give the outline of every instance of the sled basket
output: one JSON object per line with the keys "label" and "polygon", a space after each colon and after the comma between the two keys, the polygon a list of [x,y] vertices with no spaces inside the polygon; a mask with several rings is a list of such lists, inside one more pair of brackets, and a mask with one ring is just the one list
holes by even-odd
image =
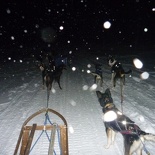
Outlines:
{"label": "sled basket", "polygon": [[[31,115],[31,116],[27,118],[27,119],[23,124],[20,133],[16,146],[14,153],[14,155],[31,155],[32,143],[34,143],[34,141],[35,133],[40,132],[46,132],[46,134],[50,132],[51,133],[49,137],[47,136],[46,138],[50,141],[46,144],[48,144],[47,151],[48,152],[47,155],[51,155],[56,154],[54,148],[55,143],[56,139],[56,132],[59,131],[59,144],[60,153],[58,154],[65,155],[69,155],[68,146],[68,131],[67,122],[63,116],[61,114],[54,110],[48,108],[44,108]],[[45,113],[45,117],[49,112],[54,114],[57,117],[61,119],[62,125],[60,125],[53,123],[41,125],[37,125],[36,123],[31,124],[33,125],[28,125],[29,122],[37,116],[43,113]]]}

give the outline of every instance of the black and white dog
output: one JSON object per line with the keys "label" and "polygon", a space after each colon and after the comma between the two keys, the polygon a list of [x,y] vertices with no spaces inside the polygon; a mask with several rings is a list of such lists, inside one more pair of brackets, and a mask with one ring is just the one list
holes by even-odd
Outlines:
{"label": "black and white dog", "polygon": [[[107,143],[106,148],[108,149],[114,142],[116,133],[118,132],[121,133],[124,139],[124,155],[131,155],[134,153],[136,153],[138,155],[142,155],[142,150],[144,145],[144,141],[154,141],[155,143],[155,135],[148,133],[140,129],[140,127],[134,123],[131,119],[121,113],[116,107],[111,96],[111,93],[109,89],[105,89],[107,90],[103,93],[99,92],[101,91],[96,91],[96,92],[98,99],[99,102],[102,108],[104,115],[104,122],[106,130],[107,138]],[[148,150],[145,150],[147,154],[150,154],[146,151]]]}
{"label": "black and white dog", "polygon": [[103,84],[103,81],[102,70],[101,66],[103,66],[99,64],[95,64],[95,72],[91,72],[91,73],[94,77],[94,83],[97,84],[99,84],[102,88]]}
{"label": "black and white dog", "polygon": [[121,63],[115,59],[114,60],[113,56],[109,56],[108,59],[108,64],[111,68],[112,78],[111,76],[112,86],[114,87],[116,86],[116,82],[119,78],[120,79],[121,95],[121,102],[123,102],[123,87],[125,84],[125,75],[128,74],[132,73],[132,70],[125,71],[123,68]]}
{"label": "black and white dog", "polygon": [[131,70],[125,71],[123,68],[121,63],[115,59],[114,58],[113,56],[109,56],[108,59],[108,64],[111,68],[112,78],[111,78],[113,86],[114,88],[116,85],[116,80],[119,79],[120,79],[120,83],[121,85],[125,85],[125,74],[129,74],[133,71]]}

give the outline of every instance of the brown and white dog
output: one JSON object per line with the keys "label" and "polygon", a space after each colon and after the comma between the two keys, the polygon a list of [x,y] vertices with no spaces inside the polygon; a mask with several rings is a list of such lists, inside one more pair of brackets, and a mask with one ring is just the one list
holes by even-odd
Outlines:
{"label": "brown and white dog", "polygon": [[129,118],[125,115],[122,114],[116,107],[111,96],[111,93],[109,89],[105,89],[107,90],[103,93],[99,92],[101,91],[96,91],[96,92],[98,99],[99,102],[102,108],[102,110],[104,114],[104,122],[106,130],[107,138],[107,145],[104,147],[108,149],[114,142],[116,133],[118,132],[121,133],[124,139],[124,155],[131,155],[134,153],[136,153],[138,155],[142,155],[142,149],[149,155],[149,153],[144,146],[144,141],[151,141],[155,142],[155,135],[154,135],[150,133],[146,133],[145,131],[141,130],[139,126],[136,124]]}

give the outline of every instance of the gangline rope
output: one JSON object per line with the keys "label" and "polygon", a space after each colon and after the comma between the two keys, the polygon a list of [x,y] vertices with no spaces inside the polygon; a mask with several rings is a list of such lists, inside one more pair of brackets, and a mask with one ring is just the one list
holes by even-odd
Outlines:
{"label": "gangline rope", "polygon": [[[56,123],[52,123],[49,117],[48,111],[49,105],[49,101],[50,91],[47,87],[47,105],[46,106],[47,110],[45,114],[44,128],[34,143],[30,150],[30,152],[33,150],[39,140],[43,134],[44,133],[45,133],[47,138],[50,143],[52,139],[51,140],[46,130],[46,127],[48,121],[50,125],[54,125],[55,124],[57,126],[56,129],[58,137],[58,141],[59,145],[60,155],[62,154],[60,147],[60,132],[57,124]],[[54,150],[53,149],[54,155],[56,155],[56,151]]]}

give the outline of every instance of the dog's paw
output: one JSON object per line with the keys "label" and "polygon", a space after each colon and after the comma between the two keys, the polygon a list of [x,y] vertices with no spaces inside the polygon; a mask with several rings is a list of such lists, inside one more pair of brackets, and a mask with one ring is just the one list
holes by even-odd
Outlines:
{"label": "dog's paw", "polygon": [[104,147],[105,149],[109,149],[110,145],[105,145]]}

